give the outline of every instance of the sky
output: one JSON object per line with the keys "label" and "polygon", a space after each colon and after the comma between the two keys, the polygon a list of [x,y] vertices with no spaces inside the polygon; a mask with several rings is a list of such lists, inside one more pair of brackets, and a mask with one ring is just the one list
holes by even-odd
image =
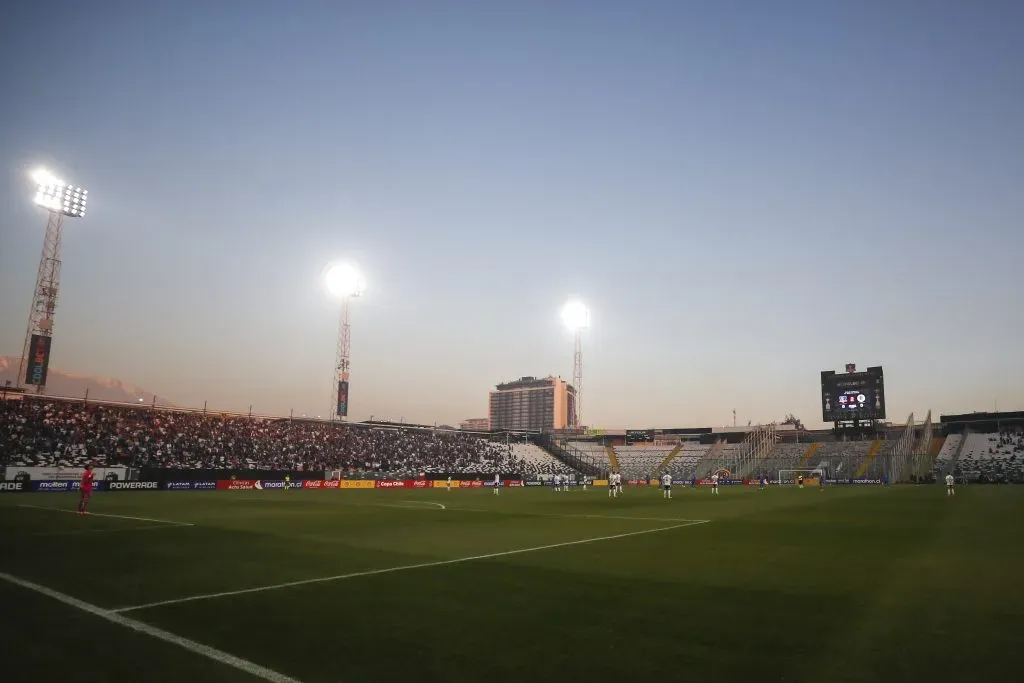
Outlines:
{"label": "sky", "polygon": [[583,421],[602,428],[707,426],[768,422],[793,412],[809,426],[820,426],[819,372],[852,363],[884,366],[889,418],[1024,408],[1024,270],[1024,40],[1024,2],[1006,1],[472,0],[321,2],[99,0],[93,3],[17,0],[0,11],[0,354],[20,355],[46,218],[33,204],[28,171],[41,164],[90,191],[89,213],[64,230],[62,279],[51,367],[129,381],[182,406],[326,416],[330,407],[339,305],[324,292],[320,274],[334,258],[358,263],[369,286],[352,307],[351,417],[445,424],[484,415],[493,385],[525,375],[572,377],[573,338],[557,317],[561,304],[575,295],[591,306],[593,325],[584,335]]}

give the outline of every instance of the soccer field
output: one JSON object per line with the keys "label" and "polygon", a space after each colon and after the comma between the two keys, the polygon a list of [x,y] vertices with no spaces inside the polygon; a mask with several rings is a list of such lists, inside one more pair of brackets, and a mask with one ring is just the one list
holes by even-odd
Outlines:
{"label": "soccer field", "polygon": [[609,500],[605,490],[505,489],[497,498],[488,490],[392,490],[96,493],[88,518],[67,513],[77,502],[76,494],[15,494],[0,499],[4,551],[0,562],[5,681],[464,681],[669,680],[722,681],[1005,681],[1024,666],[1020,637],[1024,613],[1024,487],[962,487],[951,500],[941,487],[871,487],[724,489],[720,495],[677,487],[669,503],[654,489],[628,489],[621,500]]}

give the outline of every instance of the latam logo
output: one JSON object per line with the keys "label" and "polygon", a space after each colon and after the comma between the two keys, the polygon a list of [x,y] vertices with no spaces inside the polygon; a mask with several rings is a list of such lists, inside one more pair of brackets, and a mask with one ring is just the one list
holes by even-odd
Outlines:
{"label": "latam logo", "polygon": [[142,481],[120,482],[108,482],[108,490],[157,490],[159,486],[158,482],[154,481]]}
{"label": "latam logo", "polygon": [[0,491],[13,492],[21,492],[25,490],[24,482],[18,481],[13,482],[0,482]]}
{"label": "latam logo", "polygon": [[192,482],[186,481],[170,481],[165,484],[165,490],[188,490],[192,488]]}
{"label": "latam logo", "polygon": [[207,480],[205,481],[200,481],[192,482],[192,488],[196,490],[215,490],[217,487],[217,482],[212,480]]}

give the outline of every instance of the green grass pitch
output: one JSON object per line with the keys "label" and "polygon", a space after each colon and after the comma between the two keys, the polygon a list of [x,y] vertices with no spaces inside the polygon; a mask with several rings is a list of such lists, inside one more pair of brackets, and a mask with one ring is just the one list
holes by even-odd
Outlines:
{"label": "green grass pitch", "polygon": [[[90,518],[27,506],[74,509],[78,494],[13,494],[0,497],[0,621],[3,625],[3,681],[130,681],[167,682],[293,680],[305,683],[363,681],[788,681],[992,681],[1013,679],[1024,667],[1024,487],[964,487],[948,500],[943,487],[870,487],[726,489],[718,496],[677,486],[672,502],[653,489],[628,489],[622,499],[609,501],[605,488],[555,493],[549,489],[459,490],[176,492],[98,492],[91,507]],[[213,649],[214,658],[115,621],[120,617]],[[257,674],[221,661],[215,653],[230,654],[259,668]],[[44,589],[81,601],[72,605]]]}

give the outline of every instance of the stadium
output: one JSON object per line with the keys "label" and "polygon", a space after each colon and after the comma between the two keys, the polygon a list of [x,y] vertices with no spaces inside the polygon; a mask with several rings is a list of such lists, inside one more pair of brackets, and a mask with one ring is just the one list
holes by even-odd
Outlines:
{"label": "stadium", "polygon": [[741,3],[630,2],[58,3],[14,3],[3,16],[0,217],[0,683],[342,683],[591,682],[989,683],[1024,672],[1024,402],[1022,234],[1024,3]]}

